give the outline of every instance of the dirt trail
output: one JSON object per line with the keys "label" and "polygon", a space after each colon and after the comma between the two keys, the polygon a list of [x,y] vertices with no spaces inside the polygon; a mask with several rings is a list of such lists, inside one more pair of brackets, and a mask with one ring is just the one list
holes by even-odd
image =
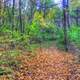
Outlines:
{"label": "dirt trail", "polygon": [[76,62],[76,58],[73,54],[64,52],[57,49],[58,48],[50,47],[52,48],[44,49],[46,48],[42,49],[42,48],[36,50],[35,53],[36,53],[35,57],[32,58],[30,57],[34,55],[28,53],[24,53],[20,56],[16,59],[21,62],[21,64],[16,70],[14,76],[15,74],[15,78],[13,79],[18,80],[80,80],[80,64],[77,64]]}

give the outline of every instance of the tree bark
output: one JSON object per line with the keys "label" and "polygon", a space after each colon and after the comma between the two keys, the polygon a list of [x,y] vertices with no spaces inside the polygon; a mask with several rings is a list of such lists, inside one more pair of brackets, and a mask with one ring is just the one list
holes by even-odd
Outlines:
{"label": "tree bark", "polygon": [[22,19],[22,12],[21,7],[22,9],[21,4],[21,0],[19,0],[19,20],[20,24],[19,25],[21,34],[22,32],[23,34],[23,30]]}
{"label": "tree bark", "polygon": [[14,15],[15,9],[15,0],[13,0],[13,4],[12,11],[12,32],[14,29],[14,17],[15,13]]}
{"label": "tree bark", "polygon": [[63,23],[64,35],[64,42],[65,50],[68,51],[68,45],[67,32],[67,14],[66,9],[63,9]]}

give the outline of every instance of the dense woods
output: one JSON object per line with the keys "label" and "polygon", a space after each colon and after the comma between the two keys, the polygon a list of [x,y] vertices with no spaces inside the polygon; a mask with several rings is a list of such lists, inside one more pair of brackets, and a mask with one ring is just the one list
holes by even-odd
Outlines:
{"label": "dense woods", "polygon": [[[0,0],[0,80],[80,80],[80,73],[79,75],[80,70],[78,70],[80,67],[80,63],[79,65],[80,59],[80,34],[80,0]],[[73,73],[69,72],[70,69]],[[58,71],[60,70],[58,69],[62,69],[62,71]],[[59,59],[59,64],[58,61],[58,57]],[[55,67],[56,64],[56,69]],[[58,73],[58,76],[55,75],[57,75]],[[49,63],[50,61],[50,65]],[[75,68],[75,72],[74,70]],[[75,77],[74,75],[75,73]],[[42,74],[42,78],[41,76]]]}

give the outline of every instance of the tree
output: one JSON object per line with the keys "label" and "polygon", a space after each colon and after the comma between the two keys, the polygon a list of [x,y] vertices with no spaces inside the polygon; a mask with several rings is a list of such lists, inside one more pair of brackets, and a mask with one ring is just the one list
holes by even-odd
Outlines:
{"label": "tree", "polygon": [[[63,28],[64,28],[64,46],[65,46],[65,50],[68,51],[68,39],[67,39],[67,5],[68,5],[67,3],[66,0],[63,0]],[[68,1],[68,0],[67,1]]]}
{"label": "tree", "polygon": [[15,6],[15,0],[13,0],[12,12],[12,32],[14,29],[14,18]]}
{"label": "tree", "polygon": [[19,0],[19,20],[20,24],[19,22],[20,32],[23,33],[23,29],[22,20],[22,5],[21,0]]}
{"label": "tree", "polygon": [[2,19],[3,7],[3,0],[0,0],[0,27],[2,24]]}

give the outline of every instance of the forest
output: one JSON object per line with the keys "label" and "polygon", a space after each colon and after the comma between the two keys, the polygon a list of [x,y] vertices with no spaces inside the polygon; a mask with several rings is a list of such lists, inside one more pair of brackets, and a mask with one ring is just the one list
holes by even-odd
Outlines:
{"label": "forest", "polygon": [[0,0],[0,80],[80,80],[80,0]]}

